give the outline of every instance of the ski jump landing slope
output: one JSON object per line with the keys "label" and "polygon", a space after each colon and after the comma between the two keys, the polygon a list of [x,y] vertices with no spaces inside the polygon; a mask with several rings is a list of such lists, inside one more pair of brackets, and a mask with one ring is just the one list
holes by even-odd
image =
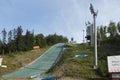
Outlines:
{"label": "ski jump landing slope", "polygon": [[63,45],[63,43],[58,43],[60,44],[57,44],[53,46],[42,55],[35,60],[34,62],[27,66],[23,67],[19,70],[9,74],[3,75],[2,78],[21,78],[30,77],[31,76],[40,74],[45,72],[51,68],[52,67],[59,56],[60,55],[63,48],[64,43]]}

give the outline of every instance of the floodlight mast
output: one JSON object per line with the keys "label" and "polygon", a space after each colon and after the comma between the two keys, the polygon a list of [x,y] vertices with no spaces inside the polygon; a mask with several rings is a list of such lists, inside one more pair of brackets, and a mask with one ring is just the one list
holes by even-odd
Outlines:
{"label": "floodlight mast", "polygon": [[91,13],[93,16],[93,22],[94,34],[94,67],[92,68],[97,69],[97,34],[96,23],[96,19],[98,12],[98,11],[95,12],[92,4],[90,4],[90,9]]}

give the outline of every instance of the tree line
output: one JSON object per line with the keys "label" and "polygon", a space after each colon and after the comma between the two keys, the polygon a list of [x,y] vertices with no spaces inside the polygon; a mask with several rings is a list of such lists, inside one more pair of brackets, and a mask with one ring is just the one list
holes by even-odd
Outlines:
{"label": "tree line", "polygon": [[25,51],[32,50],[33,48],[33,46],[40,46],[40,48],[43,48],[49,45],[53,45],[57,43],[61,43],[68,42],[68,39],[67,38],[62,36],[63,35],[58,35],[55,33],[56,34],[51,34],[47,36],[44,36],[41,32],[41,34],[34,35],[34,31],[30,32],[32,31],[26,30],[25,36],[24,34],[23,36],[23,31],[22,26],[19,26],[15,29],[11,30],[7,32],[4,27],[4,29],[3,29],[1,33],[2,37],[0,40],[0,54],[9,54],[15,52],[21,51]]}
{"label": "tree line", "polygon": [[104,26],[102,25],[98,27],[97,32],[98,46],[99,44],[98,49],[98,66],[99,66],[97,70],[99,74],[103,77],[107,77],[109,75],[105,73],[107,72],[105,71],[108,71],[108,67],[107,69],[108,65],[107,60],[107,56],[119,55],[120,51],[119,48],[120,50],[120,21],[116,23],[112,21],[106,26]]}
{"label": "tree line", "polygon": [[117,23],[116,23],[112,21],[111,21],[108,26],[104,26],[102,25],[97,28],[97,35],[98,43],[102,45],[103,44],[107,43],[111,44],[115,45],[114,44],[116,45],[116,44],[119,45],[120,45],[120,41],[119,43],[120,39],[120,21]]}

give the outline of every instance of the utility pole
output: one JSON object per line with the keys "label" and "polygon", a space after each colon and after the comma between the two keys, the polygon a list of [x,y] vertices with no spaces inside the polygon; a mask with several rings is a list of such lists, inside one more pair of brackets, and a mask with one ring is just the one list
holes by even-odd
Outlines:
{"label": "utility pole", "polygon": [[84,29],[83,32],[83,43],[85,43],[84,34]]}
{"label": "utility pole", "polygon": [[97,34],[96,23],[96,19],[98,11],[95,12],[92,4],[90,4],[90,9],[91,13],[93,16],[93,22],[94,34],[94,67],[92,68],[97,69]]}

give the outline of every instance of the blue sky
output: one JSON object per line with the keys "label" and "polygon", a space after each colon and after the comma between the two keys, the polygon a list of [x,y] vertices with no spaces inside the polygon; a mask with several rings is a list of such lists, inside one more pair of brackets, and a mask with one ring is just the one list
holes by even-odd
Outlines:
{"label": "blue sky", "polygon": [[96,24],[97,26],[104,25],[108,25],[110,21],[112,21],[116,22],[120,21],[120,8],[119,3],[120,5],[120,0],[0,0],[0,26],[1,30],[0,31],[2,31],[4,27],[7,31],[8,31],[14,28],[16,28],[20,25],[21,25],[25,33],[27,28],[29,30],[31,31],[34,30],[35,34],[42,33],[46,36],[47,35],[57,33],[57,34],[65,36],[69,38],[73,37],[75,41],[80,42],[78,43],[82,42],[83,38],[83,28],[84,30],[86,29],[85,22],[89,21],[92,22],[92,16],[89,9],[90,3],[92,3],[95,9],[95,10],[99,10],[97,18],[97,22]]}

